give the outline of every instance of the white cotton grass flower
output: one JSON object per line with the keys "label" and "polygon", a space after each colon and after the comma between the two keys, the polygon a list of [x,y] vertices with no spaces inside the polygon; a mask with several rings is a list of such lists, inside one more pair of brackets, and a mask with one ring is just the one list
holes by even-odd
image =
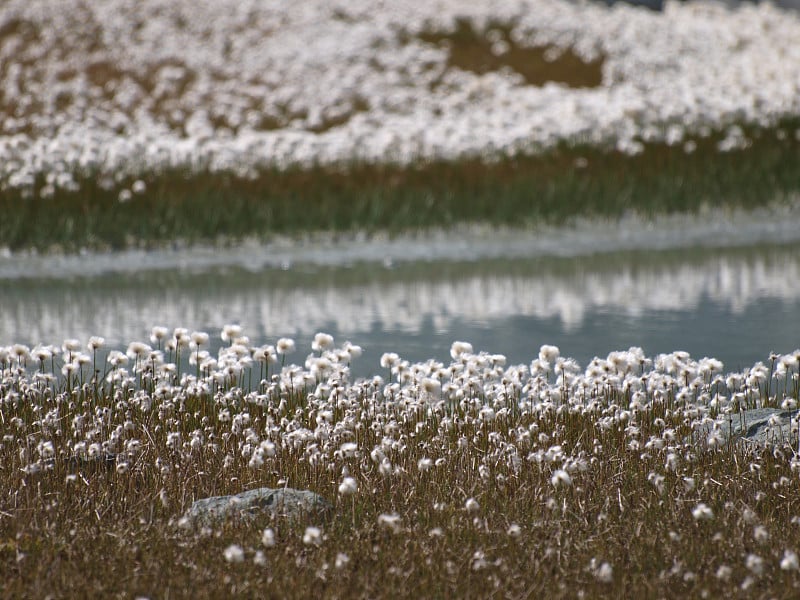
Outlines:
{"label": "white cotton grass flower", "polygon": [[244,561],[245,555],[244,551],[241,546],[236,544],[232,544],[224,549],[223,555],[226,562],[231,563],[241,563]]}
{"label": "white cotton grass flower", "polygon": [[123,367],[128,364],[128,357],[123,353],[116,350],[112,350],[108,355],[107,359],[109,363],[112,367]]}
{"label": "white cotton grass flower", "polygon": [[188,329],[179,327],[173,330],[173,336],[174,344],[175,348],[188,348],[190,344],[191,340],[190,335]]}
{"label": "white cotton grass flower", "polygon": [[382,368],[391,369],[400,361],[400,356],[396,353],[391,352],[382,354],[380,361],[380,365]]}
{"label": "white cotton grass flower", "polygon": [[101,348],[105,345],[105,338],[98,336],[91,336],[87,344],[87,349],[93,352]]}
{"label": "white cotton grass flower", "polygon": [[755,541],[760,543],[764,543],[769,540],[770,535],[767,529],[762,525],[756,525],[753,530],[753,537]]}
{"label": "white cotton grass flower", "polygon": [[252,454],[248,462],[248,467],[252,469],[257,469],[261,468],[264,464],[264,454],[262,448],[257,448]]}
{"label": "white cotton grass flower", "polygon": [[566,470],[562,469],[558,469],[553,472],[551,479],[551,484],[556,488],[562,488],[571,487],[573,483],[572,477],[570,475]]}
{"label": "white cotton grass flower", "polygon": [[148,345],[142,342],[136,341],[129,343],[125,354],[132,360],[143,360],[151,354],[152,348]]}
{"label": "white cotton grass flower", "polygon": [[355,457],[358,449],[358,445],[354,442],[344,442],[340,447],[340,452],[343,457],[347,458],[351,458]]}
{"label": "white cotton grass flower", "polygon": [[361,357],[363,350],[361,346],[353,344],[349,341],[346,341],[342,348],[346,354],[348,359],[351,361]]}
{"label": "white cotton grass flower", "polygon": [[795,552],[788,549],[784,551],[784,554],[780,562],[780,568],[785,571],[800,571],[800,560]]}
{"label": "white cotton grass flower", "polygon": [[302,540],[305,545],[314,546],[318,546],[323,542],[322,536],[322,532],[320,528],[313,526],[308,526],[305,530]]}
{"label": "white cotton grass flower", "polygon": [[454,341],[451,346],[450,354],[453,360],[457,360],[463,356],[461,355],[472,354],[473,352],[473,347],[471,343],[460,341]]}
{"label": "white cotton grass flower", "polygon": [[332,348],[334,344],[334,338],[329,334],[320,332],[316,333],[312,342],[312,350],[316,352],[322,352],[328,350]]}
{"label": "white cotton grass flower", "polygon": [[242,329],[241,325],[235,324],[225,324],[222,329],[220,336],[223,342],[229,342],[233,343],[235,339],[240,337],[242,334],[243,329]]}
{"label": "white cotton grass flower", "polygon": [[150,341],[154,344],[159,344],[165,340],[169,334],[168,328],[163,326],[154,326],[151,330]]}
{"label": "white cotton grass flower", "polygon": [[[54,355],[53,351],[47,346],[43,346],[39,344],[34,347],[31,351],[31,356],[36,360],[42,363],[52,358]],[[0,362],[2,362],[1,358]]]}
{"label": "white cotton grass flower", "polygon": [[262,545],[268,548],[273,548],[276,544],[275,534],[272,528],[267,527],[263,530],[261,540]]}
{"label": "white cotton grass flower", "polygon": [[16,358],[19,365],[20,364],[27,360],[30,355],[30,349],[26,345],[22,344],[14,344],[11,349],[13,354]]}
{"label": "white cotton grass flower", "polygon": [[538,356],[540,361],[550,364],[553,364],[560,355],[560,350],[556,345],[541,345]]}
{"label": "white cotton grass flower", "polygon": [[432,459],[425,457],[419,459],[417,463],[417,467],[420,472],[424,472],[428,471],[432,467],[433,463]]}
{"label": "white cotton grass flower", "polygon": [[728,565],[720,565],[716,571],[715,576],[718,579],[722,581],[728,581],[733,573],[733,569]]}
{"label": "white cotton grass flower", "polygon": [[341,483],[338,488],[339,495],[344,496],[350,496],[355,494],[358,490],[358,485],[356,479],[348,476],[349,477],[344,477]]}
{"label": "white cotton grass flower", "polygon": [[256,566],[263,567],[267,566],[267,559],[265,553],[261,550],[257,550],[253,558],[253,562]]}
{"label": "white cotton grass flower", "polygon": [[488,566],[488,562],[484,551],[479,549],[473,553],[472,558],[471,569],[475,571],[482,570]]}
{"label": "white cotton grass flower", "polygon": [[210,338],[209,334],[205,332],[199,331],[193,331],[190,336],[191,341],[194,345],[198,347],[208,345]]}
{"label": "white cotton grass flower", "polygon": [[70,338],[72,339],[67,339],[63,340],[62,347],[63,352],[67,353],[76,352],[81,349],[81,344],[79,340]]}
{"label": "white cotton grass flower", "polygon": [[288,338],[280,338],[276,343],[276,352],[280,355],[284,355],[289,354],[295,351],[295,343],[294,339]]}
{"label": "white cotton grass flower", "polygon": [[592,558],[589,565],[589,569],[597,581],[608,584],[613,582],[613,568],[611,564],[607,562],[601,562],[598,566],[598,561],[596,558]]}
{"label": "white cotton grass flower", "polygon": [[520,526],[515,523],[509,525],[507,532],[508,537],[517,538],[521,536],[522,530]]}
{"label": "white cotton grass flower", "polygon": [[759,576],[763,574],[764,566],[764,559],[757,555],[751,553],[746,556],[745,563],[746,568],[754,574],[754,575]]}
{"label": "white cotton grass flower", "polygon": [[266,365],[277,363],[277,356],[275,348],[269,344],[255,349],[252,356],[253,360]]}
{"label": "white cotton grass flower", "polygon": [[465,509],[468,513],[472,513],[476,512],[480,510],[480,506],[478,502],[475,498],[470,497],[466,500],[465,505]]}
{"label": "white cotton grass flower", "polygon": [[441,381],[437,379],[433,378],[424,378],[421,383],[421,388],[424,393],[430,396],[438,396],[441,392]]}
{"label": "white cotton grass flower", "polygon": [[39,455],[43,460],[47,460],[54,457],[55,453],[55,450],[53,442],[49,440],[45,441],[40,441],[37,447],[37,451]]}
{"label": "white cotton grass flower", "polygon": [[334,565],[335,569],[341,569],[347,565],[351,561],[348,555],[342,552],[338,552],[335,558]]}
{"label": "white cotton grass flower", "polygon": [[797,400],[790,397],[786,397],[781,404],[781,410],[793,410],[797,409],[798,405]]}
{"label": "white cotton grass flower", "polygon": [[693,518],[697,521],[706,521],[714,519],[714,514],[712,509],[704,503],[700,503],[692,509],[692,514]]}
{"label": "white cotton grass flower", "polygon": [[389,514],[380,514],[377,519],[378,525],[382,528],[387,529],[395,533],[399,532],[401,527],[401,516],[395,513]]}

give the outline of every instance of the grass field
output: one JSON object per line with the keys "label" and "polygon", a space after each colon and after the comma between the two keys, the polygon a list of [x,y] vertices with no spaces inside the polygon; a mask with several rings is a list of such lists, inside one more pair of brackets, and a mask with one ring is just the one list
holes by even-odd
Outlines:
{"label": "grass field", "polygon": [[[617,217],[632,211],[646,215],[680,212],[699,212],[708,208],[750,208],[781,201],[800,190],[800,172],[796,164],[800,141],[795,134],[798,123],[791,121],[769,130],[745,129],[746,147],[720,153],[721,133],[690,141],[694,151],[686,152],[686,145],[648,144],[636,157],[611,149],[566,145],[542,155],[451,163],[429,163],[403,168],[386,165],[354,165],[341,171],[328,167],[262,173],[256,180],[241,179],[223,174],[167,172],[142,177],[138,188],[134,181],[122,181],[117,189],[102,189],[90,173],[81,178],[79,192],[58,191],[51,197],[23,197],[22,192],[9,191],[0,196],[0,241],[11,250],[33,249],[42,250],[115,249],[203,241],[234,241],[248,236],[266,240],[277,234],[294,235],[318,231],[409,231],[475,222],[526,227],[547,224],[564,224],[577,217]],[[121,190],[127,191],[126,202],[119,202]]]}
{"label": "grass field", "polygon": [[[598,359],[583,369],[547,345],[529,366],[506,366],[503,356],[475,353],[467,343],[453,343],[451,364],[409,364],[387,353],[380,377],[351,383],[347,365],[359,355],[357,346],[334,347],[331,338],[320,335],[305,367],[279,366],[286,359],[272,348],[251,348],[234,327],[218,358],[205,355],[206,334],[154,332],[153,345],[135,343],[94,370],[95,339],[89,348],[68,340],[61,349],[11,347],[3,349],[0,391],[0,556],[2,597],[216,598],[225,595],[244,597],[356,597],[575,598],[796,597],[800,583],[800,497],[796,494],[800,464],[789,446],[761,449],[724,441],[715,429],[721,420],[741,418],[740,409],[760,405],[798,406],[798,353],[775,357],[744,372],[724,375],[720,362],[675,353],[650,359],[634,348]],[[337,504],[332,518],[318,522],[237,523],[198,531],[181,528],[180,517],[194,499],[258,487],[283,485],[314,490]],[[116,455],[114,463],[91,461],[110,452]]]}

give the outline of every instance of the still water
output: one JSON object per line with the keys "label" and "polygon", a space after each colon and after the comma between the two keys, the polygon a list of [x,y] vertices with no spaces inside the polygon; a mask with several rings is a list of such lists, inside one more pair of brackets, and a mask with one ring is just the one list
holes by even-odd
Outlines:
{"label": "still water", "polygon": [[[618,236],[597,236],[593,244],[572,246],[570,252],[547,251],[540,236],[482,233],[465,242],[463,237],[338,243],[240,247],[229,251],[211,249],[42,259],[13,257],[0,260],[0,343],[59,343],[66,338],[88,339],[89,335],[104,335],[109,346],[123,349],[129,340],[147,341],[153,324],[208,331],[219,345],[218,331],[225,323],[239,323],[254,344],[274,343],[281,336],[295,337],[298,349],[291,360],[302,365],[315,332],[322,331],[363,346],[364,354],[352,367],[357,376],[379,373],[379,355],[390,350],[409,360],[449,360],[449,347],[454,340],[470,341],[476,350],[505,354],[511,363],[530,363],[543,343],[554,344],[584,365],[593,357],[639,345],[650,355],[684,349],[697,358],[713,355],[731,371],[767,359],[771,351],[785,353],[800,348],[800,242],[788,238],[772,244],[752,235],[743,246],[704,243],[708,236],[663,245],[644,232],[639,242],[627,244]],[[563,234],[558,234],[552,248],[565,248]]]}

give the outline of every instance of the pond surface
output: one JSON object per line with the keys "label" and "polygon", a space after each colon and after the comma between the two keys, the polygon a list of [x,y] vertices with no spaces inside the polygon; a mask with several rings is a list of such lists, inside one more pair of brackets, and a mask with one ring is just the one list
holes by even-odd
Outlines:
{"label": "pond surface", "polygon": [[677,227],[672,238],[658,231],[591,228],[591,236],[578,230],[522,233],[474,231],[467,235],[385,240],[242,246],[229,250],[198,249],[152,253],[141,252],[60,258],[12,257],[0,260],[0,344],[60,343],[64,339],[103,335],[111,347],[122,348],[131,340],[147,341],[153,324],[208,331],[219,345],[218,331],[225,323],[239,323],[254,344],[274,343],[281,336],[295,337],[299,350],[289,359],[302,365],[316,331],[331,333],[339,344],[347,339],[364,347],[364,354],[352,367],[357,376],[380,373],[379,355],[390,350],[409,360],[448,359],[453,340],[471,341],[476,351],[506,354],[510,363],[530,363],[543,343],[554,344],[584,365],[593,357],[639,345],[650,355],[684,349],[697,358],[715,356],[731,371],[768,358],[770,352],[787,353],[800,347],[800,242],[792,238],[800,229],[773,223],[773,228],[738,228],[736,236],[713,229],[702,235],[688,227]]}

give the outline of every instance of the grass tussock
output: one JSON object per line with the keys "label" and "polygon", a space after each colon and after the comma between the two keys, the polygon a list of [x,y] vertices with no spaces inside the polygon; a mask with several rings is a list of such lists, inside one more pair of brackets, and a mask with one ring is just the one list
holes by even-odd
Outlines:
{"label": "grass tussock", "polygon": [[545,154],[486,161],[482,159],[419,164],[406,167],[386,165],[352,165],[346,168],[318,167],[265,172],[251,180],[224,173],[168,171],[148,174],[107,189],[91,172],[78,178],[79,191],[56,190],[46,197],[9,191],[0,196],[0,240],[9,249],[74,250],[83,248],[110,249],[167,244],[178,240],[193,242],[252,237],[267,239],[276,234],[293,235],[316,231],[409,231],[478,222],[499,226],[531,226],[566,223],[581,217],[616,218],[632,210],[645,215],[700,211],[706,208],[752,208],[796,194],[800,186],[800,171],[795,167],[800,141],[794,134],[795,123],[787,123],[775,130],[745,130],[743,147],[720,153],[721,133],[680,144],[644,144],[639,155],[588,146],[561,147]]}
{"label": "grass tussock", "polygon": [[[787,444],[762,449],[720,439],[718,426],[725,419],[741,419],[744,407],[775,405],[794,410],[798,401],[798,353],[774,357],[770,363],[725,376],[714,359],[696,361],[681,352],[648,359],[636,348],[593,361],[584,371],[547,345],[529,366],[506,366],[502,355],[474,354],[469,344],[455,342],[450,366],[433,362],[411,365],[391,353],[382,357],[383,377],[350,382],[348,364],[359,356],[358,346],[335,348],[331,337],[319,333],[304,367],[282,366],[294,343],[284,339],[273,347],[253,348],[234,326],[222,332],[228,344],[215,359],[203,351],[208,335],[154,328],[153,345],[134,343],[94,370],[93,355],[103,342],[93,338],[87,355],[70,339],[62,349],[4,347],[0,391],[0,559],[4,597],[290,597],[425,597],[508,598],[643,597],[797,597],[800,580],[800,496],[796,493],[800,462]],[[327,522],[238,524],[197,531],[181,528],[179,519],[195,498],[281,484],[311,489],[337,503]]]}

